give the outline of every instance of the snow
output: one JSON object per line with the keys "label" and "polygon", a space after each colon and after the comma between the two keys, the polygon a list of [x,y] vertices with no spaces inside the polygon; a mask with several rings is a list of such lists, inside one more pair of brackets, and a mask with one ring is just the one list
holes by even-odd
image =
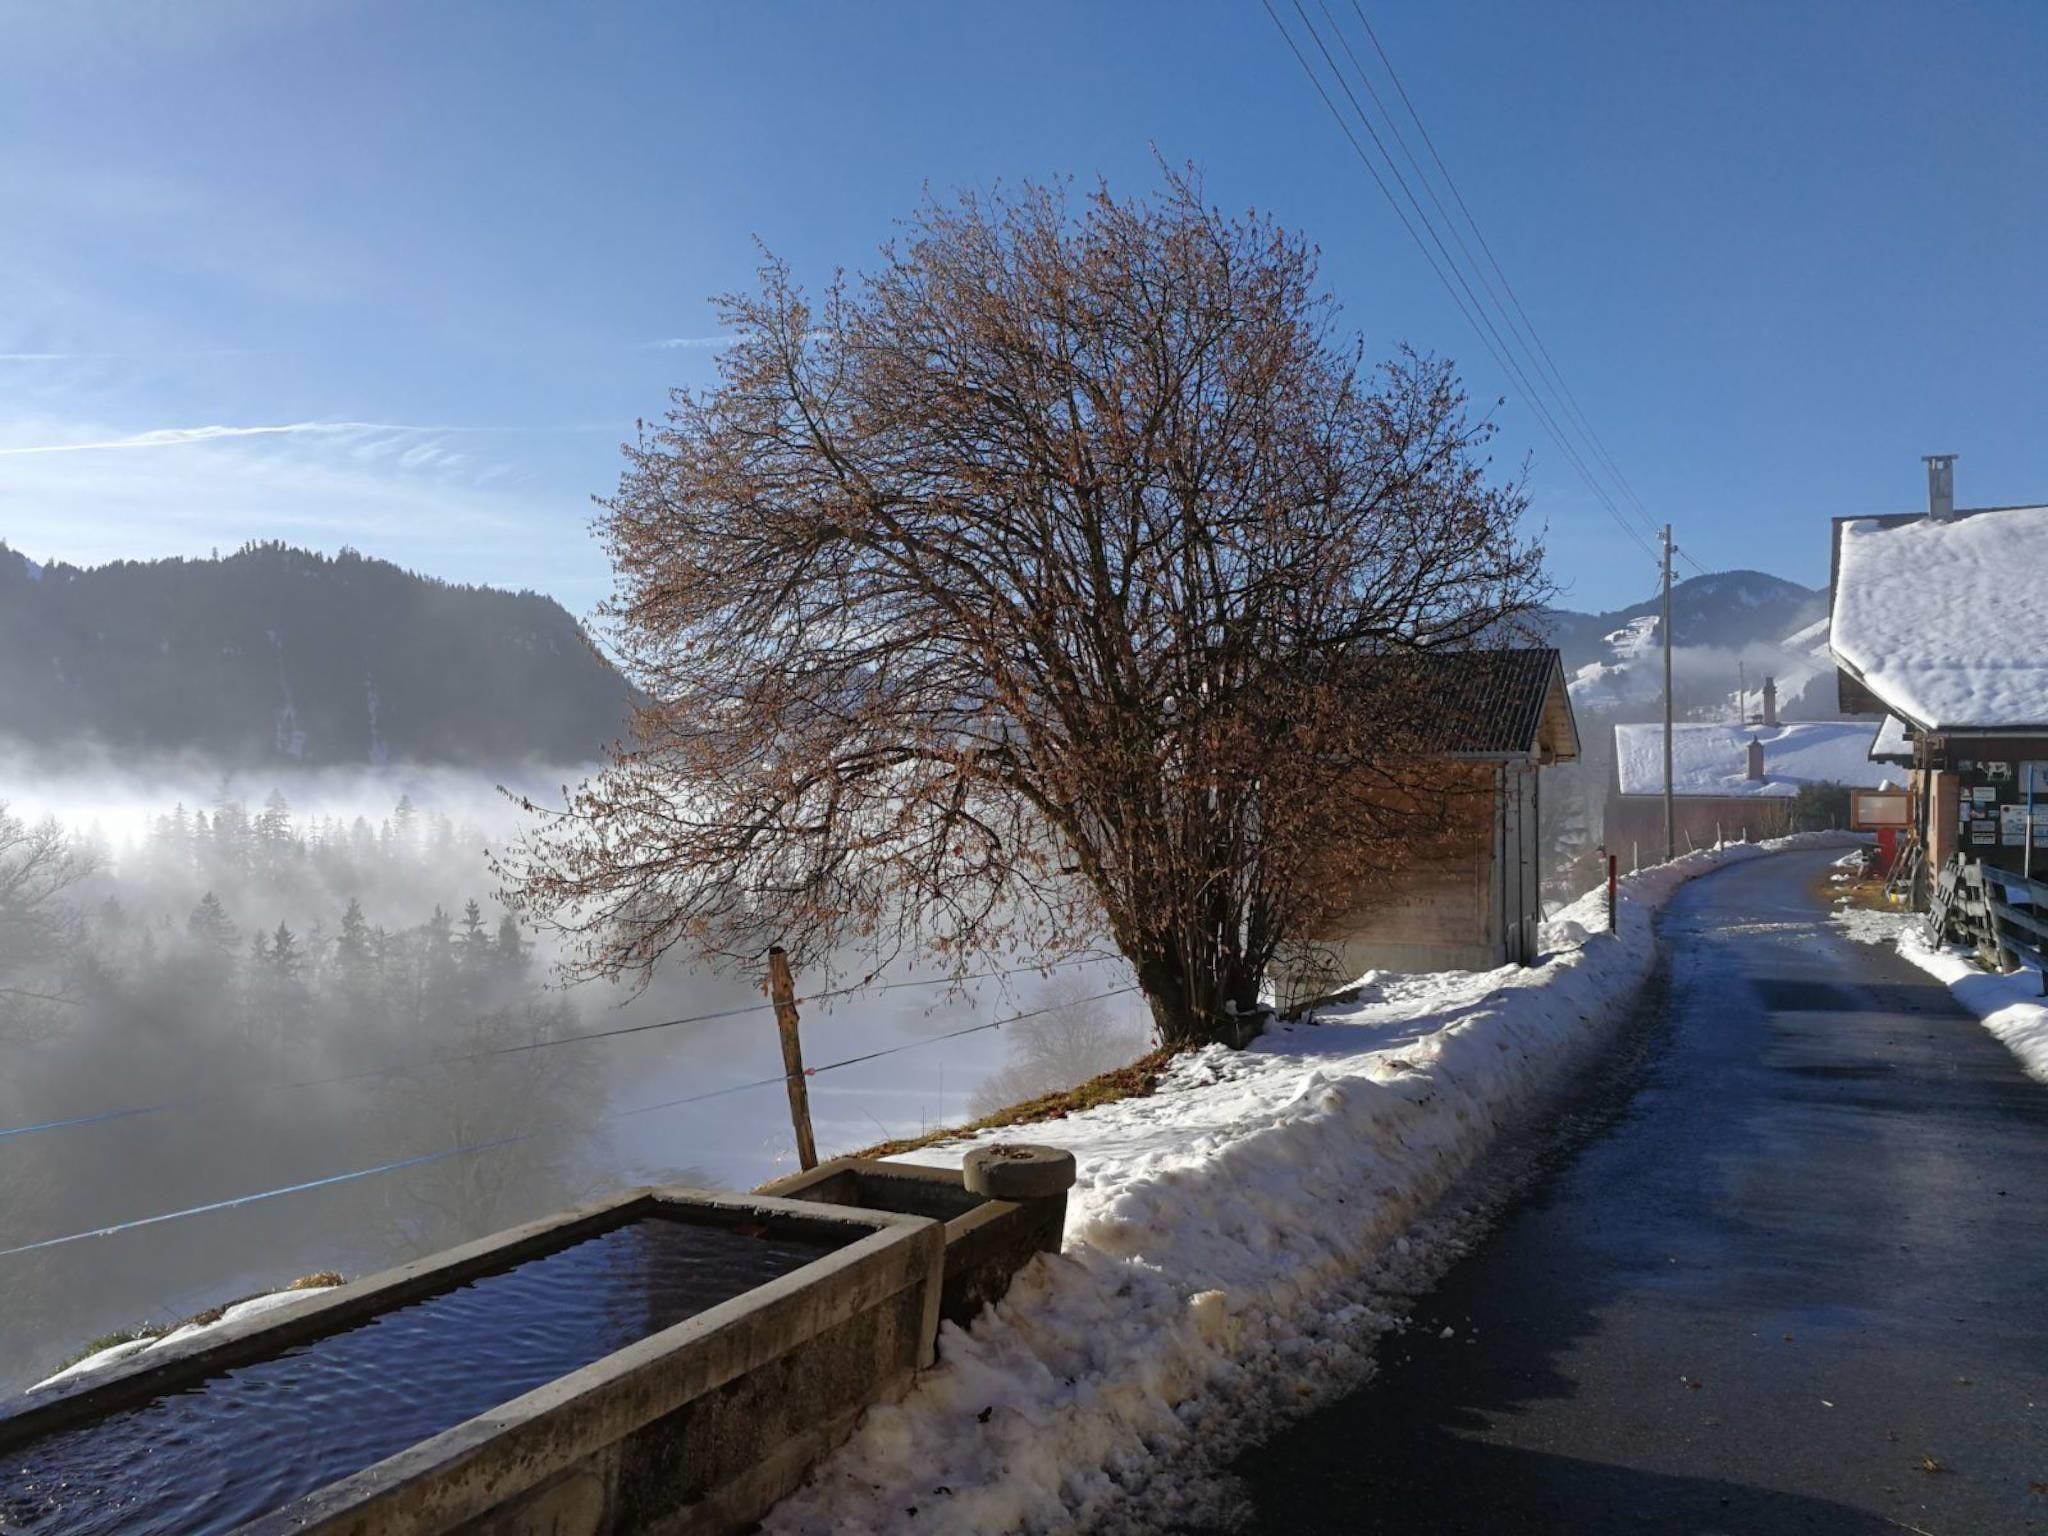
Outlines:
{"label": "snow", "polygon": [[1831,914],[1833,923],[1843,931],[1843,936],[1860,943],[1886,945],[1895,944],[1916,920],[1911,913],[1843,905]]}
{"label": "snow", "polygon": [[[1546,924],[1544,963],[1485,972],[1368,973],[1350,1001],[1270,1032],[1241,1053],[1215,1047],[1177,1059],[1156,1094],[1073,1115],[1029,1133],[1074,1151],[1079,1165],[1062,1254],[1023,1270],[1005,1300],[965,1331],[946,1325],[938,1362],[900,1403],[870,1409],[854,1437],[764,1522],[768,1533],[873,1533],[914,1528],[935,1533],[1112,1529],[1134,1504],[1186,1517],[1205,1462],[1370,1366],[1371,1342],[1390,1322],[1358,1295],[1359,1276],[1377,1265],[1428,1267],[1457,1236],[1439,1204],[1495,1142],[1572,1082],[1630,1007],[1654,960],[1653,914],[1682,882],[1723,864],[1784,848],[1843,846],[1862,841],[1841,833],[1810,835],[1701,851],[1619,882],[1619,935],[1606,934],[1603,892],[1589,893]],[[1002,1133],[926,1149],[916,1160],[955,1167],[968,1147]]]}
{"label": "snow", "polygon": [[2029,967],[2006,976],[1983,971],[1960,949],[1936,946],[1927,939],[1923,924],[1916,922],[1903,928],[1897,939],[1900,954],[1947,986],[1953,996],[2013,1052],[2029,1076],[2048,1084],[2048,999],[2042,996],[2042,973]]}
{"label": "snow", "polygon": [[263,1315],[323,1295],[325,1287],[310,1286],[259,1295],[228,1306],[219,1317],[208,1323],[187,1323],[160,1336],[133,1340],[96,1352],[35,1384],[30,1391],[100,1371],[141,1354],[208,1334],[242,1320]]}
{"label": "snow", "polygon": [[[1874,789],[1888,770],[1869,761],[1871,729],[1866,721],[1804,721],[1769,727],[1728,724],[1675,724],[1673,734],[1673,775],[1676,794],[1727,796],[1792,796],[1804,785],[1827,782]],[[1622,794],[1662,794],[1662,724],[1622,724],[1615,727],[1618,784]],[[1747,744],[1754,738],[1764,745],[1764,780],[1747,779]]]}
{"label": "snow", "polygon": [[1870,747],[1868,755],[1873,761],[1881,757],[1912,757],[1913,747],[1906,733],[1907,727],[1897,716],[1888,714],[1879,729]]}
{"label": "snow", "polygon": [[1639,698],[1655,696],[1662,679],[1632,665],[1650,653],[1659,620],[1653,615],[1629,620],[1624,626],[1603,636],[1613,657],[1613,662],[1592,662],[1580,667],[1566,685],[1575,708],[1610,708]]}
{"label": "snow", "polygon": [[2048,654],[2037,638],[2048,631],[2048,506],[1976,512],[1940,524],[1925,519],[1891,526],[1867,518],[1842,525],[1830,637],[1833,650],[1891,710],[1930,730],[2048,724]]}

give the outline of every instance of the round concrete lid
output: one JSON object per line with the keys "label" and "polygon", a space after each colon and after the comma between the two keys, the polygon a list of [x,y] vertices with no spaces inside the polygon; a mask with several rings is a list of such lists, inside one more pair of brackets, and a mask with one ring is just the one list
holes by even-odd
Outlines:
{"label": "round concrete lid", "polygon": [[963,1160],[963,1182],[968,1191],[997,1199],[1025,1200],[1057,1196],[1073,1186],[1076,1178],[1076,1162],[1070,1151],[1042,1145],[1018,1143],[1000,1143],[974,1148]]}

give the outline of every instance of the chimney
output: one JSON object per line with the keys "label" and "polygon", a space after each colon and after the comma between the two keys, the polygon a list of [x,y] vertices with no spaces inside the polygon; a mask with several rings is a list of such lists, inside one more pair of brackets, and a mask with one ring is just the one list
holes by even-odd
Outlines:
{"label": "chimney", "polygon": [[1778,724],[1776,708],[1776,692],[1774,676],[1766,675],[1762,692],[1762,725],[1766,727],[1774,727]]}
{"label": "chimney", "polygon": [[1761,781],[1765,778],[1764,767],[1764,749],[1761,742],[1753,737],[1747,747],[1747,778],[1751,781]]}
{"label": "chimney", "polygon": [[1931,521],[1942,522],[1952,520],[1954,513],[1953,466],[1956,456],[1952,454],[1923,455],[1923,462],[1927,465],[1928,487],[1928,516]]}

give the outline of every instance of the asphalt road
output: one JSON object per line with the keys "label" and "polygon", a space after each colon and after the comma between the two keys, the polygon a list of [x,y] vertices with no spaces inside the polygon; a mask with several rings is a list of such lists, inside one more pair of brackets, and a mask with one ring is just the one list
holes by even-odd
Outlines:
{"label": "asphalt road", "polygon": [[1934,1533],[2048,1532],[2048,1086],[2026,1079],[2009,1053],[1930,980],[1883,947],[1854,944],[1830,929],[1817,889],[1828,858],[1803,853],[1737,864],[1686,886],[1665,913],[1670,985],[1646,1007],[1647,1058],[1597,1132],[1506,1211],[1492,1233],[1419,1304],[1412,1328],[1383,1342],[1376,1379],[1238,1464],[1257,1532],[1433,1533]]}

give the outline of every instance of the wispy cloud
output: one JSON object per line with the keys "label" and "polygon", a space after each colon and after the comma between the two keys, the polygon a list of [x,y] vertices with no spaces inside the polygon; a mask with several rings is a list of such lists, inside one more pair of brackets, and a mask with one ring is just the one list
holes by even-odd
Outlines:
{"label": "wispy cloud", "polygon": [[449,426],[350,421],[307,422],[255,425],[211,425],[155,429],[120,437],[83,441],[0,446],[0,456],[12,456],[174,447],[231,439],[299,435],[318,435],[358,437],[368,434],[436,435],[475,429]]}
{"label": "wispy cloud", "polygon": [[[582,605],[603,590],[603,557],[584,536],[584,486],[536,480],[530,471],[452,450],[489,439],[476,427],[460,438],[417,427],[342,421],[280,424],[312,431],[186,428],[150,433],[126,433],[102,420],[46,418],[0,424],[0,505],[0,538],[34,558],[84,564],[230,549],[248,540],[280,538],[329,550],[348,544],[451,579],[545,586]],[[20,449],[110,445],[107,451],[20,453]],[[185,452],[150,454],[126,448],[186,444]]]}
{"label": "wispy cloud", "polygon": [[0,352],[0,364],[64,363],[77,361],[144,360],[255,356],[265,354],[262,349],[219,348],[146,351],[42,351]]}
{"label": "wispy cloud", "polygon": [[724,334],[708,336],[667,338],[641,344],[642,350],[721,350],[737,343],[740,338],[735,335]]}

